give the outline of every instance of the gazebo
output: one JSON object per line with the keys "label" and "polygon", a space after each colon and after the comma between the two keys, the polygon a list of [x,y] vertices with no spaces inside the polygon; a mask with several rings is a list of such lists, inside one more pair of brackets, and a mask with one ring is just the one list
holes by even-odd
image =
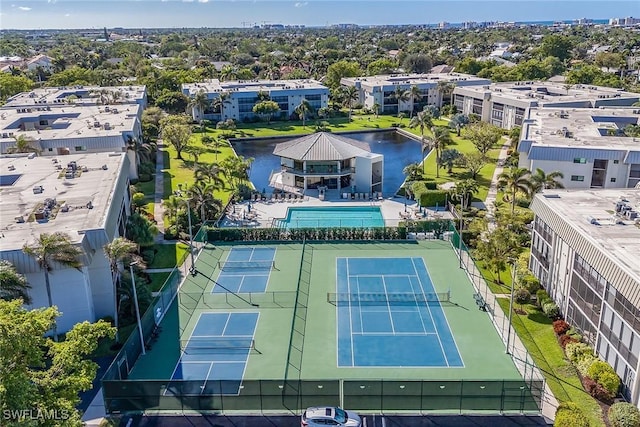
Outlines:
{"label": "gazebo", "polygon": [[365,192],[370,193],[382,191],[383,166],[383,156],[372,152],[366,143],[345,137],[325,132],[313,134],[278,144],[274,150],[273,154],[281,158],[281,171],[272,171],[270,179],[270,186],[286,191],[303,192],[309,189],[325,189],[352,192]]}

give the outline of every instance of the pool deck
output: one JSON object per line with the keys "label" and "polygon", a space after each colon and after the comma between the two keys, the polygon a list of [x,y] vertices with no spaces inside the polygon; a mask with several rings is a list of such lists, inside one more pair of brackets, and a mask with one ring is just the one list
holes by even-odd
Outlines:
{"label": "pool deck", "polygon": [[[438,218],[449,219],[453,218],[450,212],[446,211],[441,206],[436,213],[435,208],[423,209],[426,213],[426,217],[419,213],[417,202],[413,200],[408,200],[403,197],[389,197],[378,200],[349,200],[338,198],[337,191],[334,198],[329,195],[324,201],[312,196],[305,196],[304,200],[290,201],[263,201],[251,202],[245,201],[235,205],[236,216],[242,218],[248,215],[253,219],[235,223],[224,219],[220,225],[222,227],[244,226],[261,227],[272,227],[273,220],[286,218],[288,207],[319,207],[324,206],[328,207],[361,206],[379,206],[386,226],[397,226],[399,222],[409,218],[414,219],[431,219]],[[251,206],[249,213],[249,202]]]}

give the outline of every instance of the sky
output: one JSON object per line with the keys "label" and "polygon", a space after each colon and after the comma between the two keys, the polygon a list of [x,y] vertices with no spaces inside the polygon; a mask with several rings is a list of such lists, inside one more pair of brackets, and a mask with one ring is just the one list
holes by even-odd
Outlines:
{"label": "sky", "polygon": [[445,21],[453,23],[468,21],[544,21],[570,20],[579,18],[604,19],[629,16],[640,17],[640,0],[539,0],[535,1],[517,0],[346,0],[342,1],[328,0],[82,0],[0,0],[0,29],[59,29],[116,27],[133,28],[230,27],[241,27],[273,23],[288,25],[320,26],[349,23],[363,25],[434,24]]}

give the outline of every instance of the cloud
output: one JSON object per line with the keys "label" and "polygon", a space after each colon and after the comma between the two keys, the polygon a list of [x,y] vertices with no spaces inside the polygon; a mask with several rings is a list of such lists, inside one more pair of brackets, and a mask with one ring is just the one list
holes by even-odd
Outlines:
{"label": "cloud", "polygon": [[199,3],[208,3],[209,0],[198,0]]}
{"label": "cloud", "polygon": [[67,13],[63,16],[68,17],[72,16],[70,15],[72,14]]}
{"label": "cloud", "polygon": [[23,11],[29,11],[33,9],[30,7],[20,6],[17,8]]}
{"label": "cloud", "polygon": [[190,3],[194,1],[195,0],[182,0],[183,2]]}
{"label": "cloud", "polygon": [[58,1],[56,0],[47,0],[47,3],[52,4],[54,4]]}
{"label": "cloud", "polygon": [[304,2],[297,2],[293,5],[297,8],[304,7],[308,5],[308,2],[306,1]]}

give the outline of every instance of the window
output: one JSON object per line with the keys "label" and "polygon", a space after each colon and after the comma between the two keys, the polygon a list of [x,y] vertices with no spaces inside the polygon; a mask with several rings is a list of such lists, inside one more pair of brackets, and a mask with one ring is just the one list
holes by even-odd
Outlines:
{"label": "window", "polygon": [[75,146],[75,151],[85,151],[87,150],[86,146]]}
{"label": "window", "polygon": [[584,176],[574,175],[571,176],[571,181],[583,182],[584,180]]}
{"label": "window", "polygon": [[619,160],[613,160],[613,164],[619,164]]}
{"label": "window", "polygon": [[48,148],[48,151],[51,152],[53,151],[53,148]]}
{"label": "window", "polygon": [[573,163],[584,164],[586,163],[586,158],[574,158]]}
{"label": "window", "polygon": [[610,182],[615,183],[616,182],[616,178],[612,178],[611,177]]}

